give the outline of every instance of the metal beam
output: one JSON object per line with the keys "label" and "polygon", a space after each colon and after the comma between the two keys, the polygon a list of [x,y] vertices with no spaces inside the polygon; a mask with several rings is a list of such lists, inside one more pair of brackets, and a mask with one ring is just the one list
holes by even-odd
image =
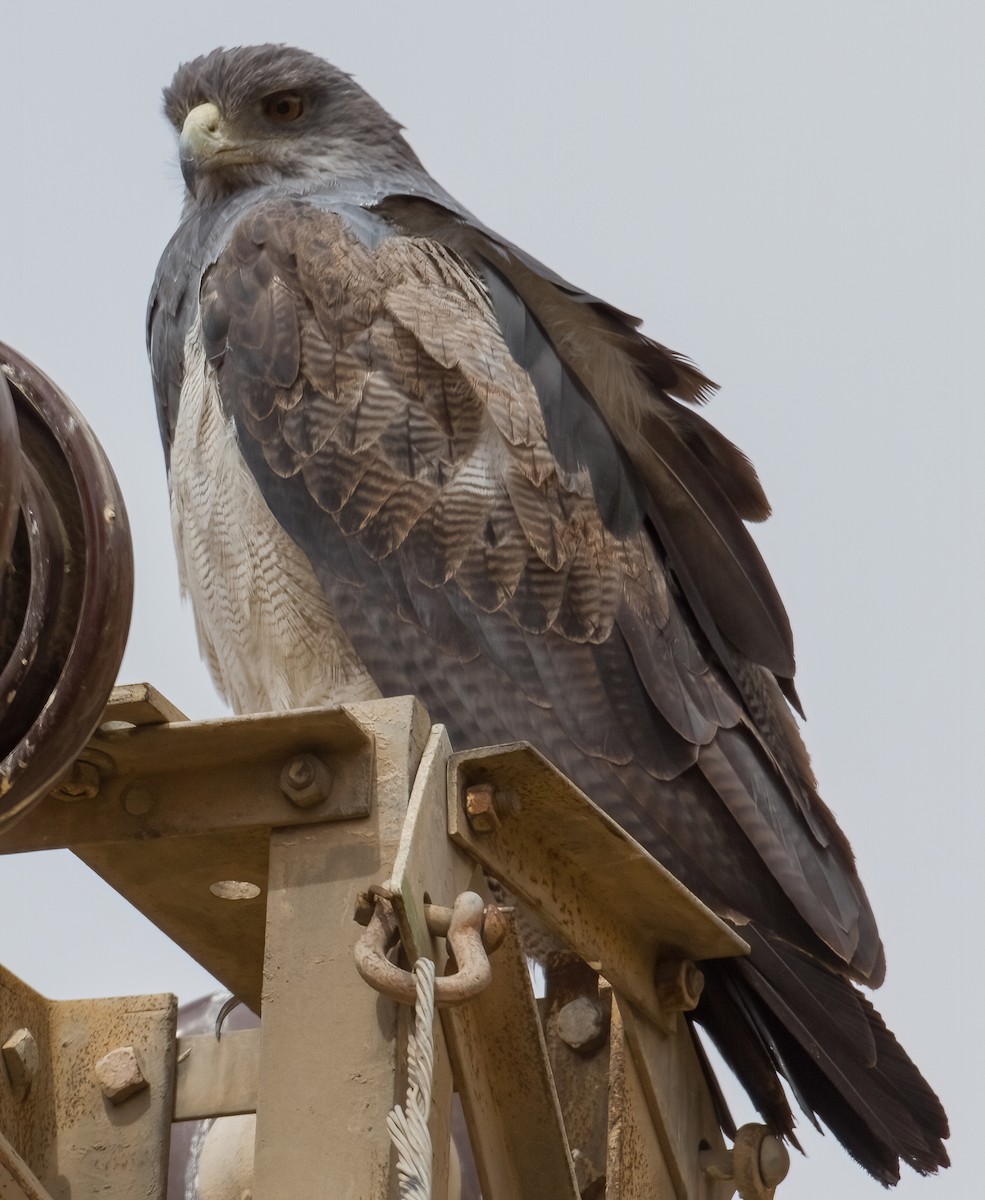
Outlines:
{"label": "metal beam", "polygon": [[700,1153],[707,1150],[725,1152],[726,1148],[690,1032],[683,1021],[675,1034],[668,1035],[636,1013],[628,1002],[616,998],[622,1035],[632,1059],[634,1085],[645,1100],[649,1123],[659,1142],[665,1164],[674,1185],[673,1195],[685,1200],[726,1200],[734,1193],[731,1182],[713,1179],[701,1169]]}
{"label": "metal beam", "polygon": [[[109,1200],[162,1197],[169,1121],[256,1111],[255,1200],[315,1200],[327,1193],[356,1200],[396,1200],[394,1158],[386,1128],[387,1112],[403,1099],[410,1010],[372,992],[354,970],[353,948],[362,931],[354,919],[371,887],[391,898],[407,966],[425,954],[443,971],[449,964],[438,908],[451,909],[463,891],[484,890],[487,869],[586,960],[601,964],[612,987],[612,1040],[591,1071],[571,1074],[608,1090],[607,1156],[593,1114],[571,1128],[591,1151],[590,1187],[609,1196],[717,1200],[730,1194],[724,1148],[686,1024],[657,1001],[656,964],[744,953],[745,944],[548,763],[525,745],[452,754],[447,737],[411,697],[322,710],[193,724],[144,685],[118,691],[76,774],[0,839],[0,852],[66,844],[254,1009],[263,1009],[263,1030],[175,1039],[173,997],[51,1003],[0,971],[0,1035],[6,1072],[0,1075],[0,1126],[10,1139],[9,1163],[0,1141],[0,1196],[36,1200],[29,1174],[56,1200],[99,1190]],[[431,1121],[434,1200],[447,1200],[452,1083],[460,1092],[478,1171],[487,1200],[578,1197],[576,1174],[522,948],[510,921],[492,961],[492,981],[473,1000],[439,1014]],[[717,1184],[701,1167],[701,1148],[715,1156]]]}
{"label": "metal beam", "polygon": [[[346,709],[303,710],[192,722],[134,725],[120,719],[110,704],[105,721],[84,750],[76,767],[78,793],[69,800],[66,784],[48,796],[18,824],[0,835],[0,853],[195,836],[230,830],[343,820],[367,814],[371,801],[372,744],[364,729]],[[290,800],[282,780],[285,767],[305,753],[317,757],[328,771],[325,797],[302,807]]]}
{"label": "metal beam", "polygon": [[413,713],[406,702],[378,702],[360,708],[372,716],[377,768],[377,797],[371,816],[360,821],[273,830],[271,840],[262,1007],[263,1023],[255,1166],[254,1200],[321,1200],[327,1194],[342,1200],[395,1200],[397,1189],[385,1116],[398,1098],[400,1051],[396,1002],[373,994],[354,970],[353,950],[361,929],[354,919],[358,896],[390,875],[412,784],[428,730],[419,706]]}
{"label": "metal beam", "polygon": [[[578,1193],[562,1118],[524,955],[511,922],[503,944],[493,953],[491,985],[466,1004],[439,1010],[444,1034],[442,1052],[447,1049],[462,1102],[483,1194],[491,1199],[540,1200],[544,1197],[577,1199]],[[447,835],[447,772],[451,749],[445,730],[436,726],[421,761],[390,883],[405,946],[411,959],[426,953],[442,970],[448,962],[446,948],[427,931],[425,902],[449,906],[465,890],[484,890],[485,883],[473,860],[452,844]],[[436,1150],[441,1146],[432,1132]]]}
{"label": "metal beam", "polygon": [[[268,851],[271,828],[366,818],[373,802],[374,721],[386,710],[390,722],[413,724],[423,710],[410,699],[382,702],[387,708],[309,710],[194,723],[172,719],[181,715],[146,684],[117,690],[101,725],[76,765],[79,797],[68,801],[66,789],[48,795],[14,827],[0,834],[0,854],[65,845],[255,1011],[260,1011]],[[324,799],[308,797],[302,807],[285,790],[285,770],[302,756],[312,756],[323,769]]]}
{"label": "metal beam", "polygon": [[261,1029],[235,1030],[223,1033],[221,1040],[212,1033],[179,1037],[177,1041],[177,1068],[173,1117],[175,1121],[195,1120],[211,1117],[239,1115],[256,1111],[259,1087]]}
{"label": "metal beam", "polygon": [[[663,958],[694,959],[727,957],[748,953],[748,947],[735,933],[542,756],[525,743],[458,753],[449,762],[449,836],[537,913],[537,918],[586,961],[601,964],[602,973],[615,989],[656,1023],[672,1029],[674,1021],[660,1006],[654,984],[655,965]],[[466,817],[466,792],[477,785],[491,790],[492,811],[481,824]]]}
{"label": "metal beam", "polygon": [[[0,1127],[13,1150],[54,1200],[97,1194],[107,1200],[132,1200],[134,1196],[163,1200],[166,1184],[168,1139],[173,1105],[174,1045],[177,1006],[174,996],[160,995],[52,1002],[0,967],[0,1038],[3,1042],[4,1071],[0,1074]],[[30,1197],[30,1178],[22,1174],[18,1186]],[[8,1161],[7,1172],[18,1179],[16,1159]]]}

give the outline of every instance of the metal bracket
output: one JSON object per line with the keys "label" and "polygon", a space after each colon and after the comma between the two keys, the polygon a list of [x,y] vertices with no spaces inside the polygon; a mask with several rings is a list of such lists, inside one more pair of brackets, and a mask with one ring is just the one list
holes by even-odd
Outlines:
{"label": "metal bracket", "polygon": [[174,996],[162,995],[52,1002],[0,967],[0,1035],[5,1042],[0,1083],[0,1124],[13,1156],[5,1154],[0,1142],[0,1195],[7,1197],[4,1170],[17,1182],[8,1195],[35,1198],[38,1185],[55,1196],[92,1194],[98,1177],[99,1194],[107,1200],[130,1200],[134,1196],[163,1196],[167,1170],[167,1149],[173,1102],[174,1073],[173,1052],[177,1008]]}

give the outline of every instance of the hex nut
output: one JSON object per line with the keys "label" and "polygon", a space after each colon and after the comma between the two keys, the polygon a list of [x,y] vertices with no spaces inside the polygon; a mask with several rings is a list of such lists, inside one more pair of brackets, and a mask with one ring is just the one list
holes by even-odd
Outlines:
{"label": "hex nut", "polygon": [[131,1045],[114,1049],[100,1059],[95,1066],[95,1074],[105,1098],[114,1105],[118,1105],[136,1093],[148,1087],[148,1082],[144,1076],[136,1051]]}
{"label": "hex nut", "polygon": [[295,756],[284,764],[279,779],[281,791],[290,802],[301,808],[311,807],[328,799],[332,789],[333,777],[325,763],[316,754],[304,753]]}
{"label": "hex nut", "polygon": [[8,1076],[13,1089],[21,1099],[25,1096],[39,1068],[39,1051],[35,1038],[27,1028],[19,1028],[9,1037],[0,1049]]}
{"label": "hex nut", "polygon": [[465,791],[464,804],[467,819],[472,830],[477,833],[486,833],[495,832],[499,825],[499,820],[495,804],[495,788],[490,783],[469,785]]}
{"label": "hex nut", "polygon": [[365,928],[369,923],[372,918],[375,908],[376,896],[368,892],[364,891],[357,894],[354,915],[354,920],[360,925]]}
{"label": "hex nut", "polygon": [[605,1039],[605,1021],[602,1007],[588,996],[579,996],[566,1004],[558,1011],[556,1019],[556,1030],[562,1041],[578,1054],[585,1055],[591,1054],[602,1045]]}
{"label": "hex nut", "polygon": [[691,1011],[697,1006],[704,986],[704,976],[693,961],[685,959],[664,959],[657,963],[655,974],[656,991],[661,1006],[666,1012]]}

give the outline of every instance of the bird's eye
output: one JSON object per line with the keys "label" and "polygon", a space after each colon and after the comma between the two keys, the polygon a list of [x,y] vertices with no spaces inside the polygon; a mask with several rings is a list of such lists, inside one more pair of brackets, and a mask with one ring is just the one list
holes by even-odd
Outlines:
{"label": "bird's eye", "polygon": [[284,91],[271,94],[263,99],[261,103],[263,114],[277,124],[287,124],[295,121],[303,114],[305,106],[303,98],[299,93],[292,91]]}

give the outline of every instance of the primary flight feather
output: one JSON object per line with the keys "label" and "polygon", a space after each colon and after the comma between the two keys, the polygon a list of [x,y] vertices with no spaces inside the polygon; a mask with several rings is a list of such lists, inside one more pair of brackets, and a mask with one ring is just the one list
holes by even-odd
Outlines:
{"label": "primary flight feather", "polygon": [[750,462],[692,409],[714,389],[687,360],[640,334],[635,319],[572,286],[480,223],[429,176],[392,118],[347,75],[315,56],[284,46],[218,50],[182,66],[164,93],[187,189],[183,220],[162,257],[149,304],[148,343],[166,457],[180,570],[215,683],[238,711],[267,710],[415,692],[460,746],[529,739],[751,944],[750,958],[703,964],[707,982],[697,1014],[773,1128],[793,1139],[793,1119],[777,1074],[868,1170],[887,1185],[897,1180],[900,1158],[921,1173],[947,1164],[943,1108],[856,984],[879,985],[884,972],[883,949],[847,841],[821,800],[792,712],[794,655],[787,615],[744,521],[765,519],[770,509]]}

